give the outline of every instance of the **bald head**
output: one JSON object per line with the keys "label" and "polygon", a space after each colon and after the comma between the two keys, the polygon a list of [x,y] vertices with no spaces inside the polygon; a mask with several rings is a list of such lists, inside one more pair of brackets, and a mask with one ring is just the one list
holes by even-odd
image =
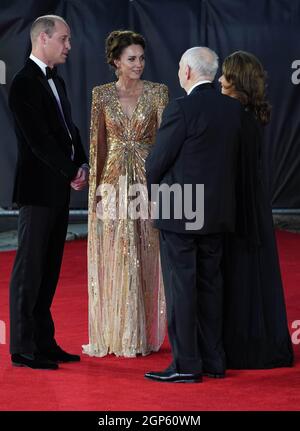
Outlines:
{"label": "bald head", "polygon": [[43,32],[47,34],[50,38],[52,36],[55,30],[55,26],[56,22],[60,22],[68,26],[68,25],[65,20],[61,17],[56,15],[45,15],[37,18],[33,23],[31,27],[30,34],[32,45],[35,46],[37,42],[39,34]]}

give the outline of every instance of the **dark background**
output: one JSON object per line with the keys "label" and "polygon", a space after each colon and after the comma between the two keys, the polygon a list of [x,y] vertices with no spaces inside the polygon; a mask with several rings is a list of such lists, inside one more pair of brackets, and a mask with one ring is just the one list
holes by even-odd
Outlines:
{"label": "dark background", "polygon": [[[142,33],[147,40],[145,79],[164,83],[169,86],[171,97],[182,96],[183,92],[178,83],[178,61],[185,50],[193,46],[208,46],[217,52],[221,61],[231,52],[240,49],[252,52],[259,57],[268,73],[268,93],[273,109],[271,124],[267,126],[264,153],[264,159],[266,178],[274,208],[300,209],[300,157],[299,153],[300,101],[300,60],[300,0],[92,0],[26,0],[0,0],[0,206],[10,208],[16,155],[16,144],[11,117],[7,104],[7,93],[13,76],[23,64],[30,53],[29,28],[34,19],[41,15],[52,13],[63,16],[72,28],[72,51],[67,63],[59,67],[60,74],[65,78],[73,109],[73,117],[81,132],[84,144],[88,152],[91,91],[94,86],[113,80],[114,75],[105,62],[104,51],[104,41],[109,32],[115,29],[131,29]],[[86,208],[87,192],[73,193],[71,208]]]}

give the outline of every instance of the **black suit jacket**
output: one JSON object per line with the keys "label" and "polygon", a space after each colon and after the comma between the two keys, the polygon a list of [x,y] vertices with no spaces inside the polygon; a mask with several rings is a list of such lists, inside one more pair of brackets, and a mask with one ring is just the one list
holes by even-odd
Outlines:
{"label": "black suit jacket", "polygon": [[[242,109],[240,103],[236,100],[226,96],[215,90],[212,84],[205,83],[196,87],[189,96],[174,100],[167,106],[163,114],[161,126],[157,134],[156,143],[146,161],[146,170],[148,190],[151,196],[151,185],[155,184],[171,186],[178,184],[182,191],[182,202],[176,200],[175,207],[181,211],[182,217],[178,218],[179,214],[174,211],[174,195],[170,193],[170,198],[162,193],[159,198],[160,210],[154,223],[156,228],[180,233],[203,234],[231,231],[235,230],[235,197],[236,159],[237,151],[240,140],[241,118]],[[201,201],[201,191],[195,187],[204,184],[204,223],[199,223],[201,212],[203,208]],[[170,219],[165,219],[161,210],[162,205],[170,207]],[[192,217],[192,212],[198,210],[198,220]],[[186,212],[184,205],[189,207],[190,213]],[[191,185],[189,189],[183,189],[187,184]],[[152,196],[152,200],[156,200],[158,196]],[[195,224],[186,225],[191,222]]]}
{"label": "black suit jacket", "polygon": [[[66,94],[65,84],[61,77],[57,77],[55,82],[63,107],[66,120],[73,140],[71,140],[50,85],[39,66],[29,58],[23,69],[16,74],[11,85],[9,96],[9,105],[13,114],[18,145],[18,154],[13,197],[13,201],[20,205],[59,206],[67,204],[70,196],[70,182],[75,177],[79,167],[87,161],[78,130],[71,120],[71,110]],[[72,143],[75,151],[73,162],[71,159]]]}

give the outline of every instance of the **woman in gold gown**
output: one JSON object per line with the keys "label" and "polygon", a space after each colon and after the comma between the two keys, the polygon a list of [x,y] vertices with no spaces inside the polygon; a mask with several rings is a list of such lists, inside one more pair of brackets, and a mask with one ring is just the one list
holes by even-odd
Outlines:
{"label": "woman in gold gown", "polygon": [[[148,217],[149,209],[147,198],[145,172],[145,160],[154,142],[156,131],[160,123],[162,112],[168,100],[168,91],[167,86],[140,79],[144,66],[144,54],[145,42],[142,36],[130,31],[113,31],[106,40],[106,54],[108,63],[114,67],[118,81],[93,88],[91,124],[90,170],[88,241],[89,334],[89,344],[83,347],[83,352],[91,356],[104,356],[113,352],[116,356],[134,357],[138,354],[146,355],[159,349],[165,336],[165,304],[159,258],[158,233],[152,227],[150,217],[134,219],[126,209],[132,201],[129,188],[135,184],[143,185],[139,198],[141,205],[146,207]],[[116,191],[115,207],[105,204],[105,200],[99,201],[99,186],[113,186]]]}

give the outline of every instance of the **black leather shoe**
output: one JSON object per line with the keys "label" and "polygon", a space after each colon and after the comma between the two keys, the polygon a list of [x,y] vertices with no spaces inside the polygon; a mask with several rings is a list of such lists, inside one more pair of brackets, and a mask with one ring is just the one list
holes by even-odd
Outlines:
{"label": "black leather shoe", "polygon": [[167,371],[158,372],[154,371],[155,372],[149,372],[145,374],[145,378],[161,382],[182,383],[198,383],[202,382],[202,375],[200,374],[186,373],[179,373],[173,370],[169,371],[165,370]]}
{"label": "black leather shoe", "polygon": [[216,372],[203,371],[203,374],[201,375],[211,378],[225,378],[225,372],[218,373]]}
{"label": "black leather shoe", "polygon": [[12,354],[11,356],[12,364],[13,366],[20,367],[28,367],[34,369],[44,369],[55,370],[59,368],[57,364],[55,362],[51,361],[47,358],[39,354]]}
{"label": "black leather shoe", "polygon": [[58,346],[55,349],[47,352],[45,351],[42,352],[43,356],[44,356],[51,361],[56,362],[64,363],[67,362],[76,362],[80,361],[80,357],[81,356],[68,353],[63,350]]}

